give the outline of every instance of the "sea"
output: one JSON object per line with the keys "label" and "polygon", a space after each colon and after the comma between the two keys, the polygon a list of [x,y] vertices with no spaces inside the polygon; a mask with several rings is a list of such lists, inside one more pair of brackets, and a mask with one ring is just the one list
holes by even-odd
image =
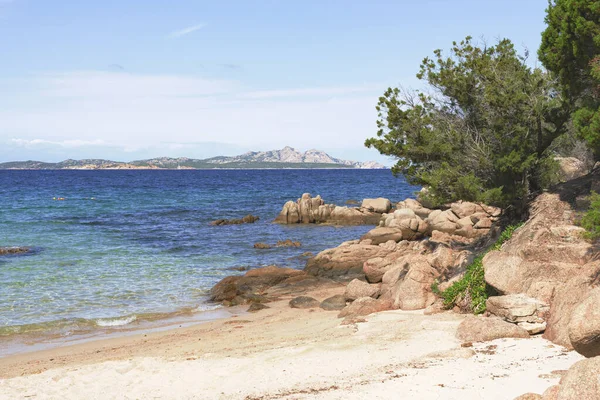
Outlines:
{"label": "sea", "polygon": [[[413,195],[418,188],[407,184],[403,177],[394,177],[389,170],[325,169],[253,170],[0,170],[0,247],[25,246],[32,250],[25,254],[0,256],[0,356],[26,350],[33,345],[63,338],[79,338],[142,327],[150,328],[156,321],[174,320],[178,323],[200,320],[217,312],[220,306],[209,302],[209,289],[225,276],[243,274],[243,270],[270,265],[303,269],[309,255],[357,238],[369,230],[372,226],[282,225],[272,223],[286,201],[298,199],[303,193],[320,194],[326,202],[342,206],[366,198],[385,197],[397,202]],[[219,219],[240,218],[248,214],[259,216],[260,220],[252,224],[211,226],[209,222]],[[276,247],[269,249],[256,249],[252,246],[258,242],[271,244],[288,239],[301,242],[301,247]]]}

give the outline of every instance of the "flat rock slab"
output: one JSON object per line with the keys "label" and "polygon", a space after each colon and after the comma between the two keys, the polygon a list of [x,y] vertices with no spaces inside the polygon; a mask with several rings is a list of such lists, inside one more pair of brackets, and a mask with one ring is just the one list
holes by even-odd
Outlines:
{"label": "flat rock slab", "polygon": [[497,317],[480,317],[472,316],[465,319],[458,327],[456,334],[457,338],[465,342],[483,342],[501,338],[529,338],[530,336],[526,330],[514,324],[505,321]]}

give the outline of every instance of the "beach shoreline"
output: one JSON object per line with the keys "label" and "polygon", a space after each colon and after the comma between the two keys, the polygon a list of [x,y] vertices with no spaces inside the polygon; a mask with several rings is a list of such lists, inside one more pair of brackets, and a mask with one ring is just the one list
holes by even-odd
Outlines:
{"label": "beach shoreline", "polygon": [[[529,391],[541,392],[558,381],[561,372],[583,357],[574,352],[569,352],[538,337],[527,339],[503,339],[462,348],[455,336],[456,328],[466,316],[449,311],[433,315],[424,315],[423,311],[388,311],[370,315],[360,321],[342,325],[336,311],[289,308],[289,298],[283,297],[259,312],[243,314],[185,327],[98,340],[0,358],[0,397],[13,398],[85,398],[246,399],[288,399],[389,398],[402,395],[412,398],[485,399],[508,399]],[[306,294],[320,300],[343,292],[343,286],[312,289]]]}

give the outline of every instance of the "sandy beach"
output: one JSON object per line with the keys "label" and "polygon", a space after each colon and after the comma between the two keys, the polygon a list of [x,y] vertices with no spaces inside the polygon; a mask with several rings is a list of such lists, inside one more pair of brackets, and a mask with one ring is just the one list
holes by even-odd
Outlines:
{"label": "sandy beach", "polygon": [[[0,399],[345,399],[391,399],[395,398],[428,399],[511,399],[526,392],[541,392],[558,381],[562,372],[583,357],[572,351],[568,352],[538,336],[528,339],[504,339],[462,347],[454,332],[464,316],[450,312],[425,316],[422,311],[387,311],[365,317],[365,322],[342,325],[336,311],[291,309],[287,299],[268,304],[272,307],[253,314],[243,314],[190,327],[104,340],[7,357],[0,360]],[[343,288],[329,288],[310,292],[311,296],[320,299],[343,292]]]}

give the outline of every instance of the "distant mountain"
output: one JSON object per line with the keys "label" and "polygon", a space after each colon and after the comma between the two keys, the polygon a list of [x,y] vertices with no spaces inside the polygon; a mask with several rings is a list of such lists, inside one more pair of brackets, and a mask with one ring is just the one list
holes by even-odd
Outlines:
{"label": "distant mountain", "polygon": [[372,169],[382,169],[387,167],[375,162],[358,162],[338,159],[330,156],[325,152],[314,149],[302,153],[288,146],[287,146],[280,150],[257,152],[250,152],[234,157],[219,156],[206,159],[194,159],[182,157],[178,158],[163,157],[127,162],[123,162],[99,159],[67,160],[56,163],[50,163],[35,161],[20,161],[0,163],[0,169],[242,169],[265,168],[349,168]]}

